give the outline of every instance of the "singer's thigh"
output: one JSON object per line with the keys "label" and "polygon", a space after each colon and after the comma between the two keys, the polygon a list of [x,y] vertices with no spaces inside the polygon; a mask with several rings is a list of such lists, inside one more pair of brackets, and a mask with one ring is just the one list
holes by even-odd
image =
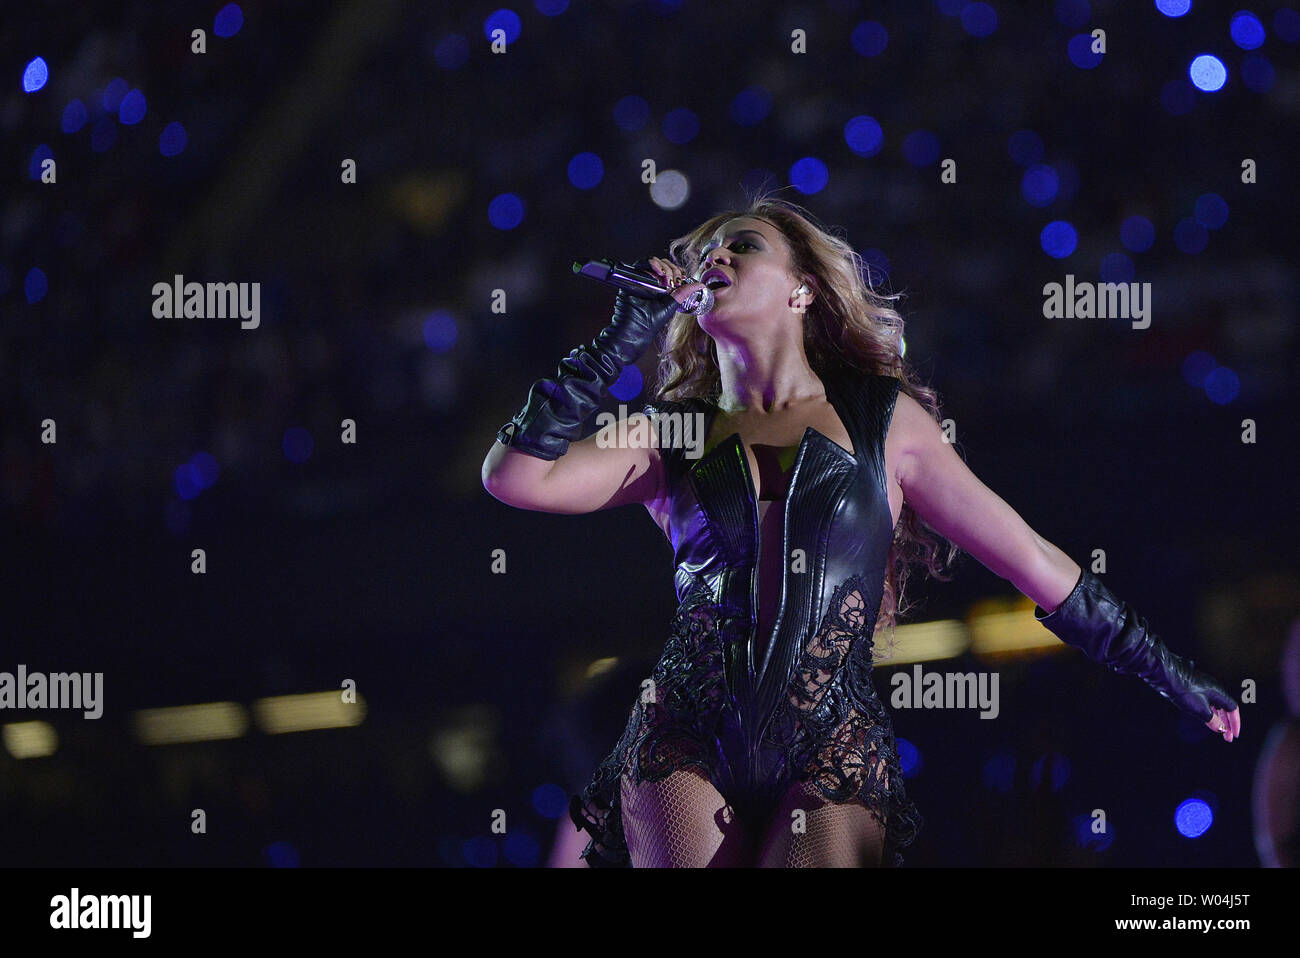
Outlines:
{"label": "singer's thigh", "polygon": [[633,868],[686,867],[742,867],[745,863],[746,837],[734,812],[701,769],[689,765],[658,782],[644,782],[633,787],[625,777],[622,781],[621,810],[625,838]]}

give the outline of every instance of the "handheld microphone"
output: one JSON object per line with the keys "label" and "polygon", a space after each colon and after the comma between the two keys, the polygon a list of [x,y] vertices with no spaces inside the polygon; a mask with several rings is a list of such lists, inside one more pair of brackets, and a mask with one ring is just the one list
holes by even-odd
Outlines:
{"label": "handheld microphone", "polygon": [[[626,264],[606,259],[575,260],[572,266],[573,272],[626,291],[630,294],[653,297],[671,293],[653,273],[644,272]],[[695,293],[684,303],[678,303],[677,312],[688,312],[698,316],[706,315],[712,308],[715,300],[713,292],[706,286]]]}

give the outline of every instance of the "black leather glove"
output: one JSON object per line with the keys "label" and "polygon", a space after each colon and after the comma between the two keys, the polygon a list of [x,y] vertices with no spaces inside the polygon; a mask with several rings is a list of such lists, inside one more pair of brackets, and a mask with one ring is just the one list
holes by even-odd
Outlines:
{"label": "black leather glove", "polygon": [[1212,677],[1196,669],[1194,662],[1175,655],[1152,633],[1147,624],[1129,604],[1116,598],[1097,577],[1084,568],[1079,581],[1060,607],[1048,615],[1040,606],[1035,606],[1034,617],[1066,643],[1081,649],[1092,659],[1119,673],[1136,675],[1185,713],[1209,723],[1215,707],[1230,712],[1238,707],[1229,692]]}
{"label": "black leather glove", "polygon": [[[636,361],[678,310],[677,300],[668,293],[653,298],[634,295],[619,289],[610,325],[598,334],[591,346],[578,346],[560,363],[556,378],[539,380],[532,386],[525,406],[497,432],[497,441],[543,460],[554,460],[567,452],[569,443],[580,439],[584,423],[599,406],[601,394],[615,382],[627,365]],[[654,272],[647,259],[633,265],[643,272]]]}

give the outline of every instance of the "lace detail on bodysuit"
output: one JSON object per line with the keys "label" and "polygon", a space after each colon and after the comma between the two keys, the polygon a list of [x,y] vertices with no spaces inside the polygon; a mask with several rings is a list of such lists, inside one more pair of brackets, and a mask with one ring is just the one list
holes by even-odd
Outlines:
{"label": "lace detail on bodysuit", "polygon": [[912,843],[924,822],[917,808],[907,799],[890,717],[871,682],[872,610],[867,607],[863,577],[855,576],[839,586],[818,630],[812,635],[795,664],[787,692],[764,736],[764,743],[784,749],[794,779],[811,783],[828,802],[860,801],[873,811],[884,825],[895,866],[903,862],[898,850]]}
{"label": "lace detail on bodysuit", "polygon": [[[764,744],[784,751],[788,780],[808,782],[825,800],[837,804],[858,800],[882,821],[893,865],[903,864],[899,849],[911,843],[924,822],[914,805],[907,800],[889,716],[871,684],[871,629],[862,577],[854,577],[835,589],[832,604],[795,663],[785,698],[779,703],[764,736]],[[679,606],[665,651],[632,710],[622,737],[581,794],[571,797],[570,818],[593,836],[582,856],[593,867],[630,865],[621,810],[621,780],[658,782],[687,765],[702,768],[715,783],[721,757],[716,732],[721,712],[728,700],[724,664],[726,642],[740,640],[734,613],[712,603],[697,589]]]}

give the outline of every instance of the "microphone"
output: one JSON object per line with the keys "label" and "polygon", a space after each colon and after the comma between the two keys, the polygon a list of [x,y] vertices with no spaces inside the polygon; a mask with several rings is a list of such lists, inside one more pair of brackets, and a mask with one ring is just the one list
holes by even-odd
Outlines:
{"label": "microphone", "polygon": [[[645,272],[626,264],[606,259],[574,260],[572,267],[573,272],[636,295],[652,298],[671,293],[653,273]],[[688,312],[700,317],[711,311],[715,301],[714,293],[705,285],[684,302],[677,305],[677,312]]]}

